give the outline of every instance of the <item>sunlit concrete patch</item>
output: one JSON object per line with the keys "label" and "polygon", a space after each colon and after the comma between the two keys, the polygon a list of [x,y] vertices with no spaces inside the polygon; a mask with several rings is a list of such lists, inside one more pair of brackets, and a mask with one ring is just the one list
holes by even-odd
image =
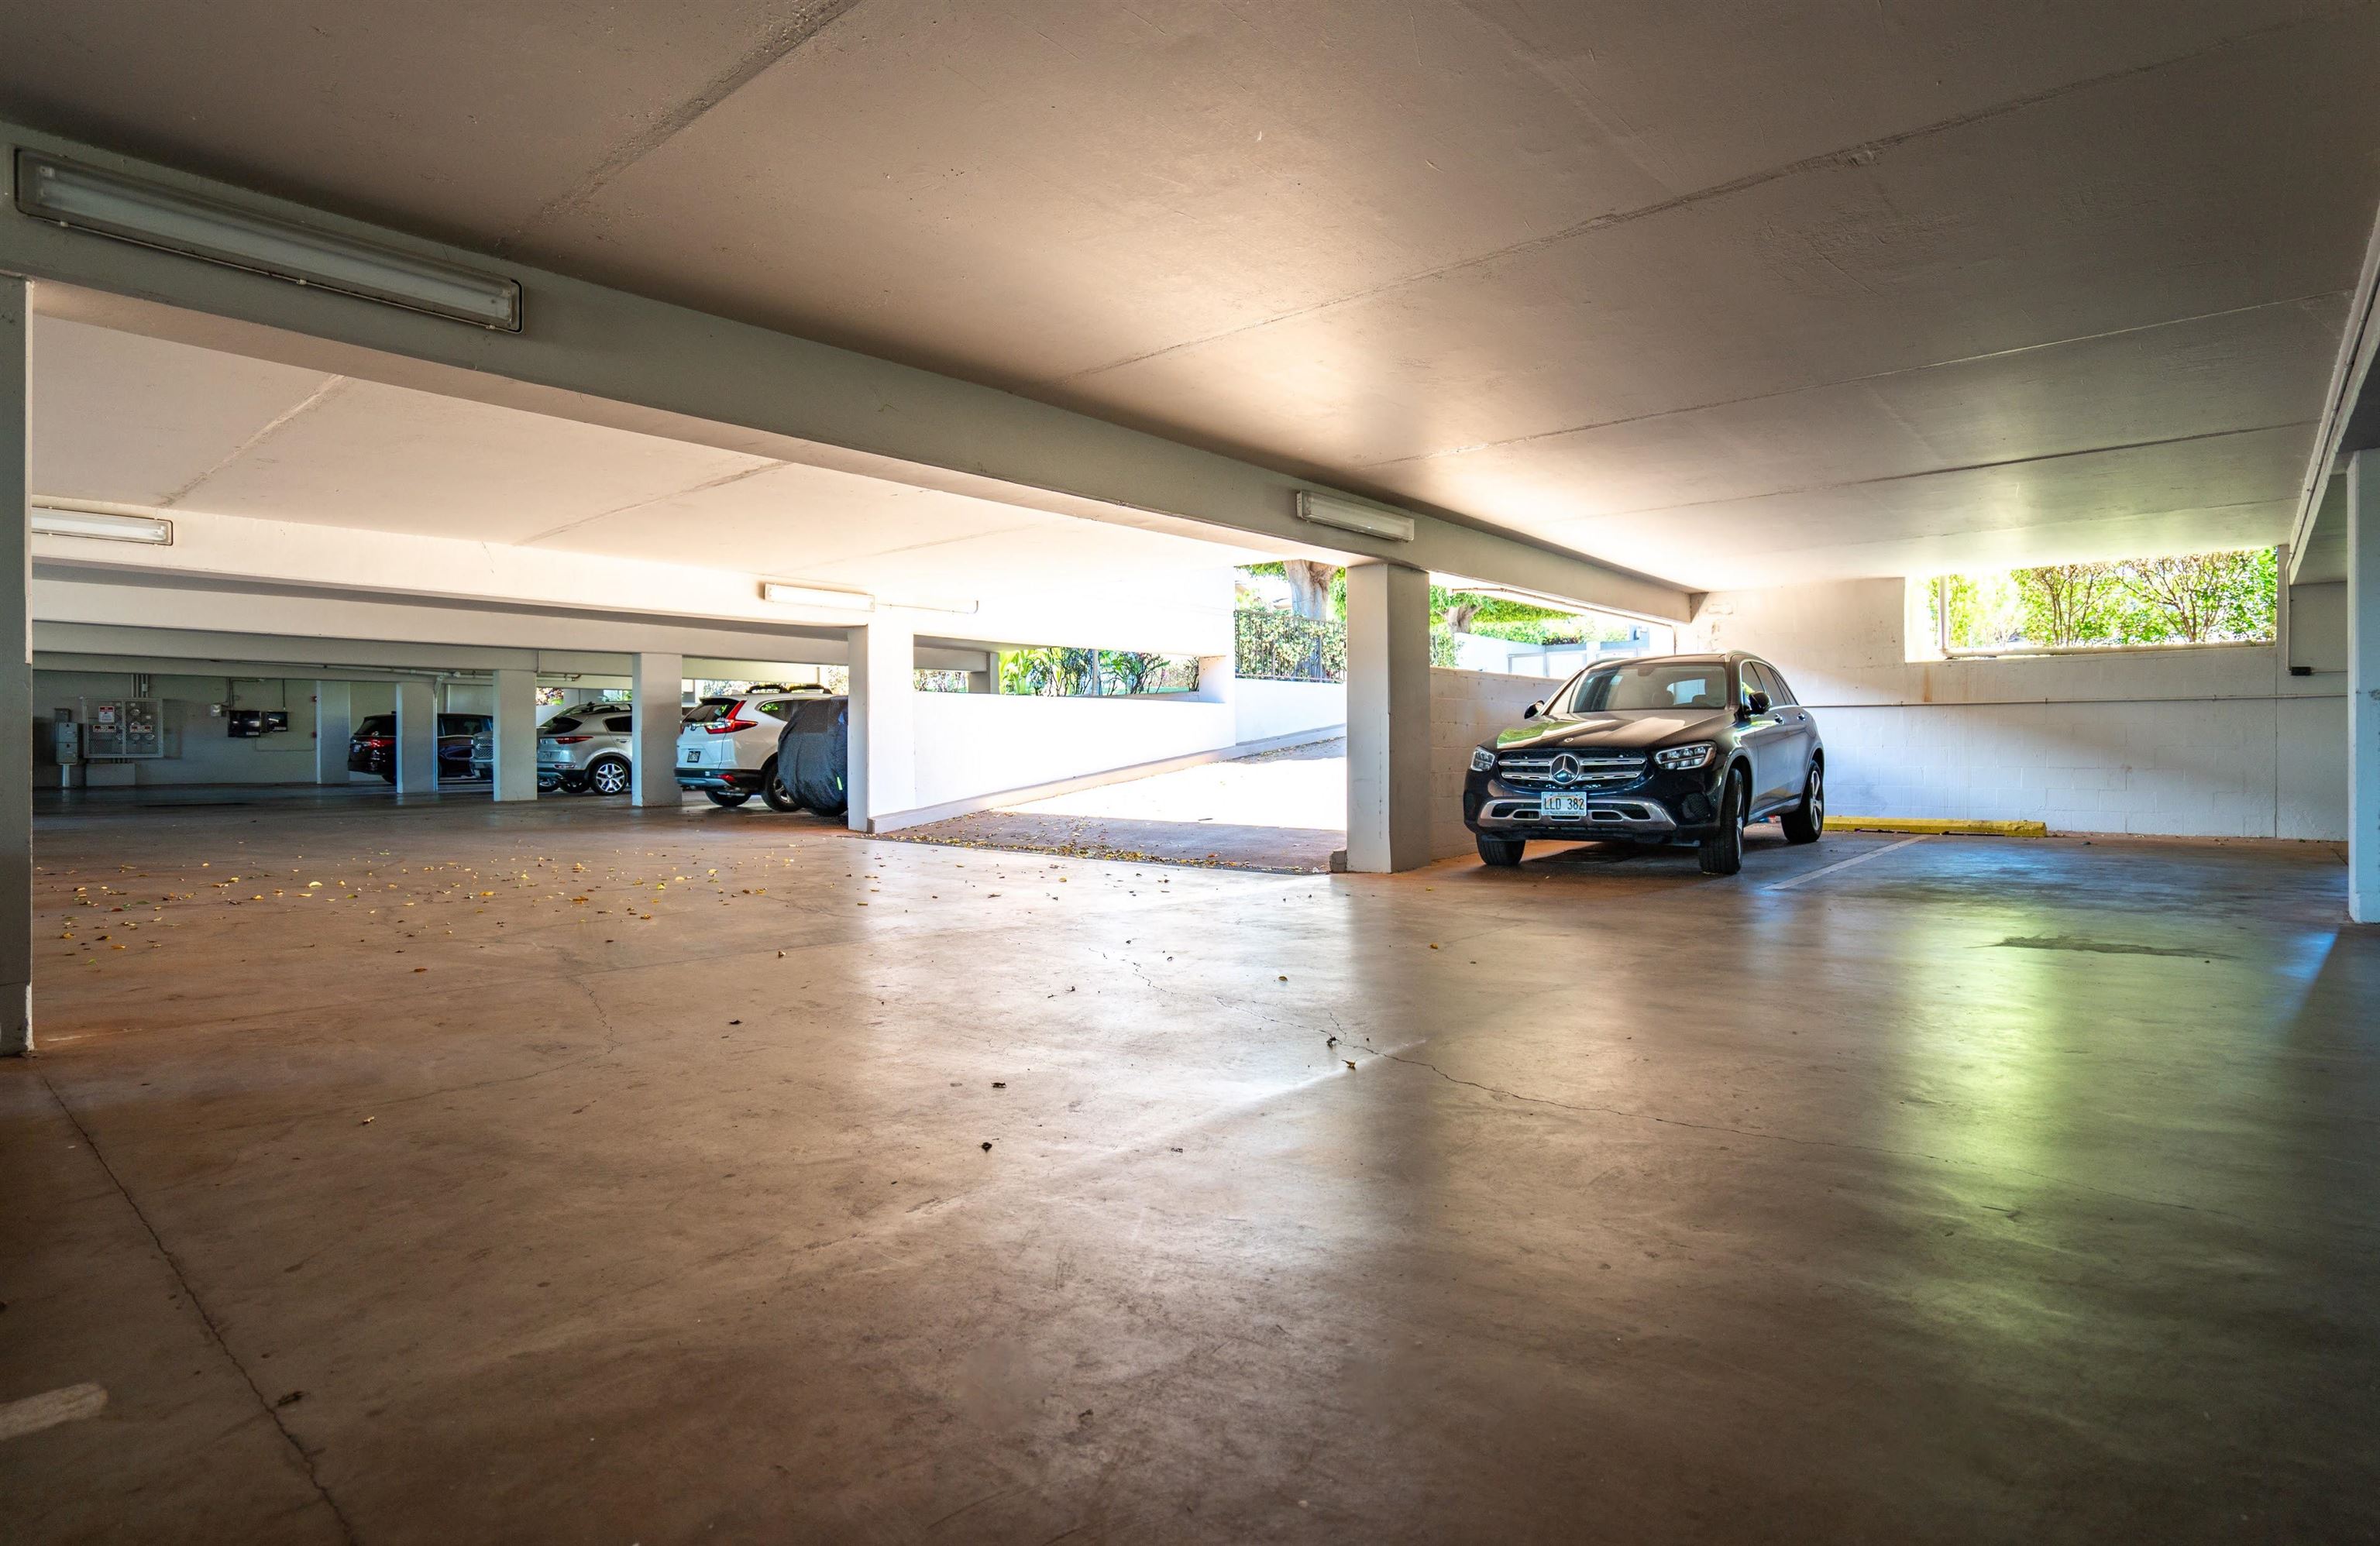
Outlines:
{"label": "sunlit concrete patch", "polygon": [[0,1441],[14,1439],[69,1422],[97,1417],[107,1406],[108,1393],[102,1385],[85,1383],[61,1388],[0,1405]]}

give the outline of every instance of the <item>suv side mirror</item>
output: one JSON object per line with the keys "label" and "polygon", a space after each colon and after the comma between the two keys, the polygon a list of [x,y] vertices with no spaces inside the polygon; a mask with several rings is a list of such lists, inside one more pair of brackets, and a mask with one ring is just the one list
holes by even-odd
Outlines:
{"label": "suv side mirror", "polygon": [[1750,714],[1756,716],[1767,714],[1771,707],[1768,695],[1764,692],[1755,690],[1747,694],[1746,705]]}
{"label": "suv side mirror", "polygon": [[1535,719],[1544,712],[1546,706],[1545,700],[1541,699],[1531,703],[1524,709],[1523,714],[1524,719]]}

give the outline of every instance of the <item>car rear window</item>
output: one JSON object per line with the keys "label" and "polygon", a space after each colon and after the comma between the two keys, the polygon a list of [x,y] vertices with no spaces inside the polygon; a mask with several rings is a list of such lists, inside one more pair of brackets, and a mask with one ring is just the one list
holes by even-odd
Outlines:
{"label": "car rear window", "polygon": [[474,714],[455,714],[451,713],[439,716],[440,734],[475,734],[491,728],[490,717]]}
{"label": "car rear window", "polygon": [[692,726],[713,722],[730,717],[741,700],[733,697],[718,698],[704,698],[697,705],[684,711],[684,724]]}
{"label": "car rear window", "polygon": [[577,718],[562,714],[547,720],[540,730],[540,733],[565,733],[578,730],[582,721]]}
{"label": "car rear window", "polygon": [[371,715],[358,722],[355,731],[358,736],[391,736],[395,730],[395,719],[393,715]]}

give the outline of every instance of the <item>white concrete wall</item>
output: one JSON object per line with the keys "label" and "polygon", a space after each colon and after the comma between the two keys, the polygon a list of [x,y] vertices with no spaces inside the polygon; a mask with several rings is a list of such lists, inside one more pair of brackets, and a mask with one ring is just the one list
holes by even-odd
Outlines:
{"label": "white concrete wall", "polygon": [[[166,755],[131,763],[135,785],[158,786],[227,783],[312,783],[315,778],[313,681],[258,681],[207,677],[154,675],[147,696],[162,699]],[[132,696],[130,678],[120,672],[35,670],[34,686],[36,779],[40,787],[56,787],[51,730],[54,708],[65,707],[82,714],[79,699],[96,702]],[[291,722],[289,731],[255,738],[233,738],[227,734],[227,719],[212,717],[208,707],[218,702],[247,708],[288,709]],[[359,685],[358,719],[365,693]]]}
{"label": "white concrete wall", "polygon": [[[1839,815],[2041,820],[2057,831],[2336,839],[2346,834],[2345,678],[2335,671],[2291,677],[2286,646],[2242,646],[1969,660],[1909,660],[1906,644],[1907,584],[1897,578],[1714,594],[1680,638],[1680,649],[1743,648],[1770,658],[1818,719],[1829,757],[1829,807]],[[2301,661],[2335,653],[2312,637],[2290,640]],[[2309,606],[2299,628],[2326,627],[2321,608]]]}
{"label": "white concrete wall", "polygon": [[1346,689],[1343,683],[1236,678],[1229,687],[1234,710],[1235,740],[1245,744],[1346,724]]}
{"label": "white concrete wall", "polygon": [[924,808],[1232,746],[1237,739],[1233,704],[1181,695],[1100,698],[1047,697],[989,694],[915,694],[916,805]]}
{"label": "white concrete wall", "polygon": [[1439,668],[1431,672],[1431,847],[1434,857],[1447,857],[1474,852],[1474,839],[1462,821],[1462,791],[1472,751],[1504,729],[1521,722],[1527,704],[1546,696],[1555,684],[1540,678]]}

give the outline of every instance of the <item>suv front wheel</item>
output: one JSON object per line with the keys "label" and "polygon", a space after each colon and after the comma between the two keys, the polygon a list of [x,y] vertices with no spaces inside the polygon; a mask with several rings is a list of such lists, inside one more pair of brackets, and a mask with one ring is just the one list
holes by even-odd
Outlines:
{"label": "suv front wheel", "polygon": [[1525,847],[1525,839],[1493,837],[1475,833],[1477,851],[1484,864],[1499,867],[1516,866],[1522,862]]}
{"label": "suv front wheel", "polygon": [[1814,761],[1810,767],[1803,799],[1800,805],[1781,814],[1780,825],[1789,843],[1806,844],[1817,841],[1824,830],[1825,808],[1822,764]]}
{"label": "suv front wheel", "polygon": [[1740,872],[1742,864],[1743,836],[1748,795],[1743,776],[1740,770],[1730,774],[1721,799],[1719,830],[1701,842],[1698,849],[1698,864],[1703,873],[1715,876],[1731,876]]}
{"label": "suv front wheel", "polygon": [[789,813],[801,809],[800,804],[782,785],[778,777],[778,760],[772,756],[762,769],[760,793],[764,802],[771,810],[779,813]]}

